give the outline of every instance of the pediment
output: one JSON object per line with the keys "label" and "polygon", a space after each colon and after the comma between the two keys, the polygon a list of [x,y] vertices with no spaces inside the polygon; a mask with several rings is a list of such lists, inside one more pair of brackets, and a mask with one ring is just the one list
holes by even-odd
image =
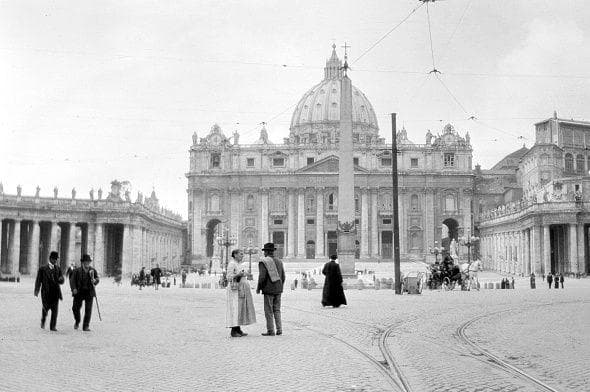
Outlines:
{"label": "pediment", "polygon": [[[311,164],[304,167],[298,170],[298,172],[317,173],[338,173],[339,167],[339,158],[333,154],[329,156]],[[355,172],[360,172],[367,173],[368,170],[355,164],[354,169]]]}

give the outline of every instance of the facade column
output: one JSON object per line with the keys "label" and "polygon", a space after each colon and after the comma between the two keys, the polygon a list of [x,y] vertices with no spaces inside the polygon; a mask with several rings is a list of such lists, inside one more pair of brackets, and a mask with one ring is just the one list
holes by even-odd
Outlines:
{"label": "facade column", "polygon": [[11,236],[10,235],[9,256],[9,261],[11,265],[11,273],[14,275],[18,275],[20,271],[19,272],[20,250],[20,238],[21,220],[15,220],[12,229],[10,230]]}
{"label": "facade column", "polygon": [[531,272],[530,261],[531,261],[530,256],[530,229],[526,229],[524,232],[524,249],[523,272],[524,276],[530,276]]}
{"label": "facade column", "polygon": [[559,272],[577,272],[578,249],[577,238],[577,224],[572,222],[569,226],[569,265],[565,265],[561,267]]}
{"label": "facade column", "polygon": [[322,187],[317,189],[316,198],[316,253],[316,259],[325,259],[324,228],[324,188]]}
{"label": "facade column", "polygon": [[269,242],[269,192],[267,188],[263,188],[260,194],[261,200],[260,217],[259,228],[260,226],[259,236],[260,240],[259,243],[259,247],[262,247],[265,243]]}
{"label": "facade column", "polygon": [[531,228],[530,239],[530,247],[531,269],[531,273],[535,273],[536,276],[541,276],[543,272],[543,263],[542,265],[543,257],[541,244],[542,236],[542,227],[539,225],[535,225]]}
{"label": "facade column", "polygon": [[379,258],[379,244],[378,237],[379,239],[378,224],[378,197],[377,188],[370,189],[371,197],[371,228],[370,232],[371,244],[371,257]]}
{"label": "facade column", "polygon": [[543,264],[544,268],[543,273],[546,275],[551,272],[551,255],[550,232],[550,225],[543,225]]}
{"label": "facade column", "polygon": [[[231,203],[230,210],[230,231],[233,235],[236,240],[236,247],[240,248],[241,246],[247,244],[242,244],[240,226],[241,228],[243,218],[242,214],[244,202],[242,195],[242,191],[238,188],[231,188],[229,194]],[[168,237],[166,234],[166,248],[167,246]]]}
{"label": "facade column", "polygon": [[31,225],[31,229],[29,239],[28,254],[29,272],[31,276],[36,276],[39,266],[39,243],[40,229],[38,221],[32,221]]}
{"label": "facade column", "polygon": [[69,226],[68,251],[67,260],[68,264],[77,264],[78,262],[78,257],[76,257],[76,222],[70,222]]}
{"label": "facade column", "polygon": [[94,267],[99,275],[102,275],[104,270],[105,270],[104,265],[105,260],[104,259],[104,248],[103,227],[103,223],[96,223],[95,232],[94,255]]}
{"label": "facade column", "polygon": [[305,198],[305,189],[298,189],[297,198],[297,256],[300,258],[306,258],[305,239],[305,210],[304,206]]}
{"label": "facade column", "polygon": [[365,259],[369,258],[369,224],[368,220],[369,214],[369,203],[368,196],[369,198],[368,188],[361,188],[361,237],[360,258]]}
{"label": "facade column", "polygon": [[425,241],[424,246],[425,254],[427,254],[429,248],[434,246],[436,226],[434,222],[435,213],[434,206],[434,191],[431,189],[427,189],[425,193],[423,205],[424,216],[425,222],[424,226],[425,230],[424,231],[425,235],[423,240]]}
{"label": "facade column", "polygon": [[2,247],[3,229],[3,221],[1,217],[0,218],[0,263],[2,259]]}
{"label": "facade column", "polygon": [[295,198],[294,191],[288,188],[288,228],[287,241],[288,245],[287,252],[287,257],[291,258],[295,257],[295,248],[296,226],[296,215]]}

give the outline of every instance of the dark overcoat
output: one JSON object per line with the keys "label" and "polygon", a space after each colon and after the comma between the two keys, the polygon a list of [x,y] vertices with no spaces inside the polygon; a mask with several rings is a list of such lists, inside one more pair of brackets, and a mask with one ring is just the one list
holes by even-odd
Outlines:
{"label": "dark overcoat", "polygon": [[36,296],[41,291],[41,296],[44,306],[47,304],[51,304],[63,299],[60,286],[65,281],[62,270],[56,266],[51,269],[48,265],[46,265],[39,268],[36,279],[34,293]]}
{"label": "dark overcoat", "polygon": [[[87,291],[84,294],[94,297],[96,294],[94,286],[99,283],[99,279],[97,271],[93,267],[89,267],[88,271],[86,272],[83,267],[75,269],[70,280],[70,285],[73,293],[74,289],[76,289],[78,293],[82,292],[83,283],[83,279],[85,278],[89,279],[90,284]],[[93,285],[90,280],[90,276],[93,276],[96,281]]]}
{"label": "dark overcoat", "polygon": [[322,272],[326,277],[323,289],[322,302],[322,306],[332,306],[336,307],[347,304],[342,284],[343,281],[339,265],[334,261],[330,261],[324,265]]}
{"label": "dark overcoat", "polygon": [[273,257],[280,279],[274,282],[271,281],[270,277],[266,268],[263,261],[259,262],[259,277],[257,287],[257,292],[260,291],[264,294],[271,295],[281,294],[283,292],[283,288],[285,280],[285,274],[283,264],[281,260],[275,257]]}

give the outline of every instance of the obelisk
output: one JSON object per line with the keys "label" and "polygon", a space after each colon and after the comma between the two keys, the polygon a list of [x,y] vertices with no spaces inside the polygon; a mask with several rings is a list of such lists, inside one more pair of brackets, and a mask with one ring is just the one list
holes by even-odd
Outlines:
{"label": "obelisk", "polygon": [[355,277],[355,244],[356,234],[355,217],[354,184],[353,142],[352,119],[352,85],[350,80],[347,75],[348,66],[347,61],[347,55],[345,51],[344,63],[344,73],[341,79],[340,129],[339,146],[339,165],[338,188],[338,254],[337,254],[343,277]]}

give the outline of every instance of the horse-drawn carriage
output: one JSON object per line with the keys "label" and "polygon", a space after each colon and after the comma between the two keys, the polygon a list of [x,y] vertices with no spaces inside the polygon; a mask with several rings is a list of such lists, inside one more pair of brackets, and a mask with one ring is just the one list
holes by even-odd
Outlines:
{"label": "horse-drawn carriage", "polygon": [[473,287],[479,290],[479,282],[477,278],[477,272],[479,268],[479,261],[475,261],[470,263],[455,264],[452,257],[446,255],[442,263],[435,262],[435,264],[430,267],[430,272],[427,284],[430,289],[434,289],[453,290],[458,284],[462,290],[469,290]]}

